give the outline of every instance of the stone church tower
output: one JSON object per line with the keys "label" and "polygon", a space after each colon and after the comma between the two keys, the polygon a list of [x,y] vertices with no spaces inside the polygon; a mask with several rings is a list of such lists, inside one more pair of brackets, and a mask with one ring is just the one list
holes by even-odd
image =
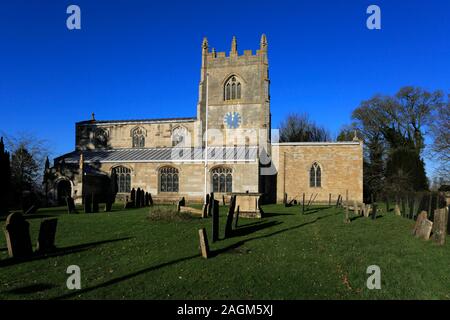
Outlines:
{"label": "stone church tower", "polygon": [[[244,50],[243,55],[238,55],[237,40],[233,37],[230,51],[228,55],[224,52],[216,52],[214,48],[210,51],[208,42],[205,37],[202,44],[202,54],[201,75],[199,87],[199,99],[197,107],[197,114],[199,125],[197,137],[203,140],[204,146],[206,122],[208,127],[208,145],[213,146],[254,145],[252,146],[270,145],[270,105],[267,42],[267,37],[263,34],[260,41],[260,47],[254,55],[252,50]],[[208,121],[205,120],[208,113]],[[198,141],[199,146],[203,142]]]}

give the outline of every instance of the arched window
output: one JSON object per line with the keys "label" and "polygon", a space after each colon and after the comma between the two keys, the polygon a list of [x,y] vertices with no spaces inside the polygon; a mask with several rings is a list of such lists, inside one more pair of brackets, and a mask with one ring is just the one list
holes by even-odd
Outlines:
{"label": "arched window", "polygon": [[224,87],[224,100],[230,100],[241,99],[241,84],[235,76],[231,76],[225,84]]}
{"label": "arched window", "polygon": [[164,167],[159,170],[160,192],[178,192],[179,190],[179,173],[178,169],[171,167]]}
{"label": "arched window", "polygon": [[179,126],[181,127],[176,127],[172,132],[172,146],[185,146],[187,134],[188,133],[186,128]]}
{"label": "arched window", "polygon": [[145,129],[141,128],[142,127],[138,127],[134,129],[133,129],[131,133],[132,139],[132,147],[135,148],[144,148],[145,146],[145,139],[146,133]]}
{"label": "arched window", "polygon": [[319,165],[316,162],[311,166],[310,171],[310,187],[321,187],[321,169]]}
{"label": "arched window", "polygon": [[112,169],[114,174],[116,175],[118,191],[118,193],[129,193],[131,190],[131,170],[128,168],[121,166]]}
{"label": "arched window", "polygon": [[95,143],[96,147],[106,147],[108,142],[108,134],[106,130],[99,128],[97,128],[94,133]]}
{"label": "arched window", "polygon": [[212,176],[212,188],[213,192],[221,192],[225,193],[228,192],[232,192],[232,171],[230,168],[218,167],[214,168],[211,172]]}

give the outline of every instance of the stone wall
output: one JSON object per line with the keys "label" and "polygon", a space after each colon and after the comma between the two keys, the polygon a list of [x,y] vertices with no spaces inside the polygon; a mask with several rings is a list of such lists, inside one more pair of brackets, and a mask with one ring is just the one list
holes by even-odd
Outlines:
{"label": "stone wall", "polygon": [[[150,193],[155,200],[167,201],[178,200],[183,196],[189,201],[202,202],[204,194],[204,164],[200,162],[194,163],[153,163],[103,163],[100,170],[110,174],[112,168],[121,165],[131,169],[131,187],[136,189],[140,188]],[[257,162],[241,163],[231,163],[221,164],[212,162],[208,164],[208,172],[207,181],[208,193],[211,192],[211,179],[210,170],[218,166],[230,167],[233,171],[233,192],[257,192],[259,183],[258,170],[259,167]],[[170,166],[179,169],[179,192],[175,193],[159,192],[159,169],[166,166]],[[221,197],[220,193],[217,197]]]}
{"label": "stone wall", "polygon": [[[345,199],[346,189],[349,193],[349,200],[363,202],[363,147],[362,142],[346,142],[344,143],[309,143],[287,144],[274,144],[272,148],[273,160],[278,172],[277,177],[277,202],[282,202],[284,193],[287,193],[289,199],[294,199],[301,200],[303,192],[306,194],[306,200],[310,199],[311,194],[318,194],[316,200],[322,202],[328,202],[330,192],[335,203],[339,194]],[[321,166],[321,188],[310,188],[310,168],[315,161]]]}

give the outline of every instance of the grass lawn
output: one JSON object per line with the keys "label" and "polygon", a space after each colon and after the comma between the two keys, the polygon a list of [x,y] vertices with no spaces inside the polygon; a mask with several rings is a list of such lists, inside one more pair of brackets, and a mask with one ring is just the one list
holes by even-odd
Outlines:
{"label": "grass lawn", "polygon": [[[444,247],[413,238],[410,231],[414,222],[388,213],[375,220],[357,218],[347,225],[343,224],[343,209],[316,207],[301,216],[299,206],[288,208],[278,205],[268,205],[263,208],[268,216],[260,220],[240,219],[236,235],[232,238],[211,243],[211,218],[182,221],[152,221],[147,218],[150,208],[121,210],[117,207],[112,213],[67,215],[64,208],[43,209],[30,218],[32,242],[36,242],[40,220],[45,217],[58,216],[56,243],[60,250],[57,254],[25,262],[13,263],[8,258],[4,236],[0,236],[0,299],[254,299],[450,299],[450,238]],[[381,268],[382,290],[366,289],[366,268],[371,265],[377,265]],[[198,229],[206,226],[211,249],[216,256],[206,261],[199,255]],[[68,265],[77,265],[81,268],[82,290],[68,290],[66,286]],[[227,208],[222,207],[220,231],[223,237]]]}

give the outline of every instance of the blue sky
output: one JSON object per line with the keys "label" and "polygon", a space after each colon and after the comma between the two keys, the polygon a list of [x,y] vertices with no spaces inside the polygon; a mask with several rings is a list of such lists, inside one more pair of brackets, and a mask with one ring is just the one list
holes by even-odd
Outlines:
{"label": "blue sky", "polygon": [[[244,1],[151,1],[123,0],[95,1],[5,0],[0,2],[0,131],[13,135],[20,131],[27,131],[49,141],[54,156],[74,150],[74,122],[89,119],[91,112],[95,112],[97,119],[122,119],[195,116],[200,70],[202,37],[207,35],[211,47],[219,51],[230,51],[231,37],[236,34],[239,51],[258,48],[261,33],[266,33],[268,38],[271,85],[271,108],[274,128],[288,112],[306,112],[316,121],[336,133],[342,125],[350,122],[351,111],[362,101],[377,93],[392,94],[405,85],[421,86],[431,90],[440,89],[450,93],[450,2],[445,0],[375,1],[352,0],[318,1]],[[69,31],[66,27],[66,7],[75,3],[81,7],[82,30]],[[382,30],[367,30],[366,25],[366,8],[372,4],[380,5],[382,12]]]}

